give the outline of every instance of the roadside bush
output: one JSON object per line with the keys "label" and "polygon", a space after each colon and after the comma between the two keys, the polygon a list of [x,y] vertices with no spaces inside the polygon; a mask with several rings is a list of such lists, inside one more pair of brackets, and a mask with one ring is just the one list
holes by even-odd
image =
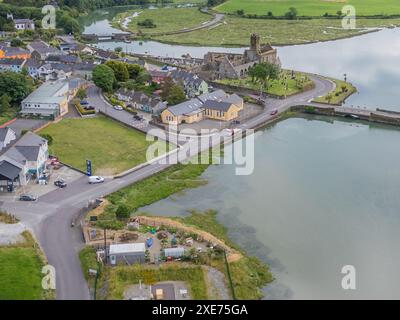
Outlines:
{"label": "roadside bush", "polygon": [[40,134],[41,137],[47,140],[48,144],[48,146],[52,145],[53,141],[53,137],[49,134]]}

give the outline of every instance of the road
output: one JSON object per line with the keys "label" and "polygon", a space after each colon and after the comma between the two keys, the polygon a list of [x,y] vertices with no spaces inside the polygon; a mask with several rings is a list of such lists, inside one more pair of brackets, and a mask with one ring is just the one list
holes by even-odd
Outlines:
{"label": "road", "polygon": [[[56,271],[57,299],[77,299],[81,300],[90,299],[88,287],[82,273],[77,253],[82,245],[82,239],[78,227],[71,228],[70,223],[88,203],[88,201],[107,195],[161,171],[173,164],[154,163],[131,173],[121,178],[115,179],[107,179],[103,184],[89,185],[85,176],[77,180],[64,189],[55,190],[41,197],[34,203],[24,203],[4,200],[1,204],[1,208],[16,215],[28,227],[32,229],[37,236],[50,264],[54,266]],[[313,98],[325,94],[333,89],[334,85],[331,81],[315,76],[311,76],[316,85],[314,89],[282,100],[267,98],[266,103],[266,110],[257,116],[239,125],[239,129],[251,129],[276,117],[270,115],[270,109],[277,109],[280,113],[285,111],[292,106],[305,104]],[[104,101],[96,89],[92,88],[89,91],[89,99],[97,108],[106,110],[107,114],[123,118],[127,116],[124,112],[115,110]],[[181,148],[177,155],[180,161],[192,156],[203,150],[208,149],[208,145],[200,149],[196,141],[188,141],[190,148]],[[166,163],[171,162],[172,156],[166,156]],[[228,133],[220,132],[221,138]]]}

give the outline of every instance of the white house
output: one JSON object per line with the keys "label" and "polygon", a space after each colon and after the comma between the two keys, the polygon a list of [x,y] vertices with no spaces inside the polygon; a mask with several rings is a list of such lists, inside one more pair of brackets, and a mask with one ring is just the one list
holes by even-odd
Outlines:
{"label": "white house", "polygon": [[47,140],[39,136],[32,132],[27,132],[9,148],[4,151],[0,156],[0,184],[2,187],[7,186],[24,186],[32,179],[40,178],[45,168],[46,161],[48,157],[48,145]]}
{"label": "white house", "polygon": [[6,147],[13,141],[16,139],[16,133],[10,128],[6,127],[4,128],[0,128],[0,151]]}
{"label": "white house", "polygon": [[18,30],[35,30],[35,25],[33,20],[27,19],[14,19],[15,29]]}

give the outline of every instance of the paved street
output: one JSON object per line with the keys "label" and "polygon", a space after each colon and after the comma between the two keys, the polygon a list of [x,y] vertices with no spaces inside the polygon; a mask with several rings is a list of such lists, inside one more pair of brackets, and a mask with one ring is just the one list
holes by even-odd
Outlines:
{"label": "paved street", "polygon": [[[50,264],[56,268],[57,276],[57,299],[89,299],[89,291],[83,276],[77,253],[82,244],[78,227],[71,228],[70,223],[90,200],[107,195],[163,170],[171,165],[167,164],[154,163],[131,173],[121,178],[106,180],[103,184],[91,185],[87,184],[87,177],[83,177],[73,182],[65,189],[58,189],[43,196],[35,203],[9,202],[5,199],[0,208],[5,209],[20,218],[27,227],[32,229],[38,237],[41,245],[45,252]],[[275,108],[282,112],[295,105],[300,105],[304,104],[314,97],[325,94],[333,89],[333,83],[329,81],[316,76],[311,76],[317,86],[312,90],[283,100],[267,99],[266,104],[267,108],[264,112],[240,124],[239,129],[246,129],[252,128],[273,118],[269,113],[271,109]],[[103,101],[96,88],[90,87],[89,92],[90,103],[99,110],[106,110],[107,114],[111,115],[124,122],[131,120],[126,120],[128,116],[125,111],[116,111]],[[181,161],[209,147],[199,148],[195,142],[189,142],[192,148],[182,148],[177,155]],[[220,136],[226,135],[226,132],[220,132]],[[190,154],[186,151],[190,149]]]}

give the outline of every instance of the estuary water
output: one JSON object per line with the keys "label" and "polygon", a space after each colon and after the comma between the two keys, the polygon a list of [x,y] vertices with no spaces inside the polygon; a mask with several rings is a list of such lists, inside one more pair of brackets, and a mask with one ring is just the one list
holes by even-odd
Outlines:
{"label": "estuary water", "polygon": [[[266,299],[373,299],[400,299],[400,251],[398,247],[400,240],[400,130],[394,127],[367,124],[325,117],[298,117],[279,122],[257,133],[255,143],[255,171],[250,176],[237,176],[233,165],[211,166],[203,175],[210,183],[158,202],[140,210],[159,215],[186,215],[188,209],[215,209],[219,211],[218,220],[228,227],[229,235],[249,253],[257,256],[270,265],[276,281],[264,288]],[[359,37],[335,41],[278,48],[283,67],[321,74],[343,79],[345,75],[360,91],[347,100],[346,104],[365,108],[383,108],[400,111],[400,29],[388,29]],[[176,56],[186,53],[199,57],[210,48],[165,45],[157,42],[145,42],[141,45],[133,43],[150,54]],[[346,265],[353,265],[356,271],[356,290],[343,290],[341,268]],[[224,48],[228,51],[241,52],[243,48]],[[100,46],[114,46],[111,42]]]}

